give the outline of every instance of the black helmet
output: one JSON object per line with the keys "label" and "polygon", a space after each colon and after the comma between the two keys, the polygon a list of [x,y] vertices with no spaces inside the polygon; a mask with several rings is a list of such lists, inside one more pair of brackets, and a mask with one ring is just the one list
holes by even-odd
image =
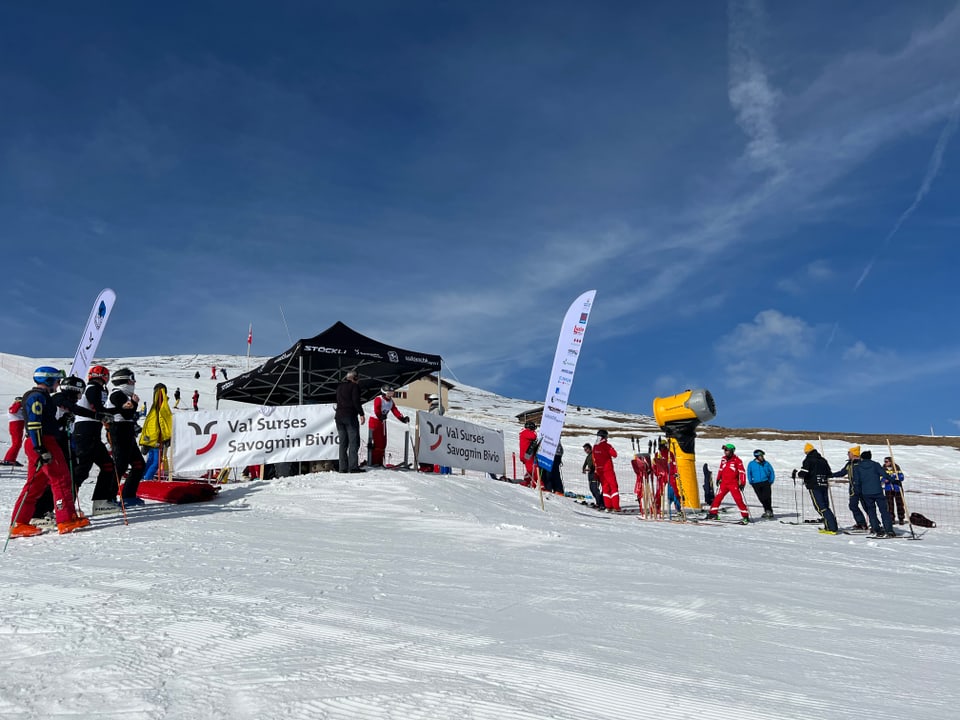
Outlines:
{"label": "black helmet", "polygon": [[597,431],[597,436],[603,438],[608,438],[608,431],[602,428]]}
{"label": "black helmet", "polygon": [[135,384],[135,376],[133,371],[128,368],[122,368],[112,373],[112,382],[115,386],[119,386],[129,384]]}
{"label": "black helmet", "polygon": [[525,429],[534,430],[536,429],[536,424],[533,420],[529,420],[524,423],[524,427]]}
{"label": "black helmet", "polygon": [[74,376],[71,376],[61,381],[60,387],[61,391],[73,392],[78,394],[82,394],[86,385],[85,381],[78,377]]}

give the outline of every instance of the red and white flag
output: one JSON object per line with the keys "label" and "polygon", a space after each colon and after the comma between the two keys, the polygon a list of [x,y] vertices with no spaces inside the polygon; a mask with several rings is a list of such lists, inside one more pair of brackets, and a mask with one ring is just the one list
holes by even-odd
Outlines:
{"label": "red and white flag", "polygon": [[248,331],[248,335],[247,342],[248,346],[252,344],[252,325],[251,323]]}

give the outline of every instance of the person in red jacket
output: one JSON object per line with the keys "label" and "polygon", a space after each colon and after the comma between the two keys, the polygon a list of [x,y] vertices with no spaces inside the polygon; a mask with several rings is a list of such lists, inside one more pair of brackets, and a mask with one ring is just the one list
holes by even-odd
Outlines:
{"label": "person in red jacket", "polygon": [[22,398],[18,396],[10,406],[8,410],[9,430],[11,438],[11,446],[8,450],[2,462],[2,465],[13,466],[23,466],[17,459],[23,443],[25,423],[22,405]]}
{"label": "person in red jacket", "polygon": [[520,456],[524,469],[524,476],[521,484],[528,486],[533,485],[535,456],[536,456],[537,441],[536,424],[531,420],[527,420],[524,425],[524,429],[519,433],[519,450]]}
{"label": "person in red jacket", "polygon": [[619,489],[612,460],[618,456],[614,447],[608,443],[608,432],[604,428],[597,431],[597,440],[593,447],[593,455],[595,467],[595,473],[601,484],[606,511],[620,512]]}
{"label": "person in red jacket", "polygon": [[729,493],[734,500],[741,513],[742,518],[741,524],[749,524],[749,512],[742,496],[742,491],[746,483],[746,472],[741,459],[735,455],[735,447],[732,443],[723,444],[724,456],[721,460],[717,473],[718,491],[707,515],[707,519],[716,519],[719,506],[723,498]]}
{"label": "person in red jacket", "polygon": [[385,385],[381,390],[381,394],[376,397],[373,402],[373,412],[369,418],[368,425],[371,435],[372,444],[368,466],[382,467],[387,441],[386,423],[388,415],[392,414],[403,423],[409,423],[409,417],[402,414],[393,399],[394,389]]}

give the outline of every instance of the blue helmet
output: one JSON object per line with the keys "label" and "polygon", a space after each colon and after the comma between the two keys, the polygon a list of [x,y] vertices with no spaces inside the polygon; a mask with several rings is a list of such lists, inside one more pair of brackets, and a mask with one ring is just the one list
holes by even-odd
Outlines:
{"label": "blue helmet", "polygon": [[64,371],[58,369],[50,366],[41,366],[36,369],[33,376],[34,382],[38,385],[43,385],[51,388],[65,377]]}

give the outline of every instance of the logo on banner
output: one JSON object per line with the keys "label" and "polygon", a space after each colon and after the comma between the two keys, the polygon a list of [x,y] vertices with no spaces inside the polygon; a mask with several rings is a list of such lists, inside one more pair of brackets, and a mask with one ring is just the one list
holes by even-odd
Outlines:
{"label": "logo on banner", "polygon": [[94,324],[98,331],[101,327],[106,317],[107,313],[107,308],[105,303],[102,299],[98,307],[97,313],[94,319]]}
{"label": "logo on banner", "polygon": [[429,450],[434,451],[439,447],[443,441],[443,434],[440,432],[443,427],[443,423],[438,423],[436,426],[428,420],[426,420],[430,434],[437,435],[437,441],[429,446]]}
{"label": "logo on banner", "polygon": [[574,336],[575,335],[579,335],[585,332],[585,327],[579,325],[575,325],[573,329]]}
{"label": "logo on banner", "polygon": [[399,356],[395,351],[391,350],[386,353],[390,362],[395,363],[399,363]]}
{"label": "logo on banner", "polygon": [[191,422],[187,423],[194,431],[197,436],[205,436],[209,434],[210,438],[206,445],[196,451],[195,455],[202,455],[210,451],[217,441],[217,433],[210,431],[217,424],[217,420],[212,420],[202,430],[197,423]]}
{"label": "logo on banner", "polygon": [[585,313],[581,313],[579,322],[582,324],[586,324],[587,322],[588,317],[588,313],[584,312]]}

